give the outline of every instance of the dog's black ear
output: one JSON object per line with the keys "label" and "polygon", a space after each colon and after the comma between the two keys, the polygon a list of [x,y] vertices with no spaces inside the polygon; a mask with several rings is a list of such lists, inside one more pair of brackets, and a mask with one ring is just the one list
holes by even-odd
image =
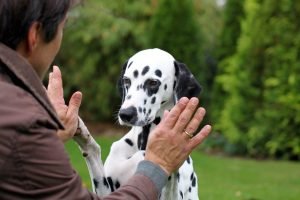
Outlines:
{"label": "dog's black ear", "polygon": [[197,80],[195,79],[193,75],[184,63],[181,63],[175,60],[174,63],[176,80],[175,87],[175,99],[176,103],[181,97],[187,97],[189,98],[194,97],[198,97],[201,91],[201,87]]}
{"label": "dog's black ear", "polygon": [[125,94],[126,92],[124,87],[123,86],[123,78],[128,62],[127,60],[123,65],[122,68],[121,73],[118,80],[117,85],[119,93],[122,98],[122,102],[123,102],[126,94]]}

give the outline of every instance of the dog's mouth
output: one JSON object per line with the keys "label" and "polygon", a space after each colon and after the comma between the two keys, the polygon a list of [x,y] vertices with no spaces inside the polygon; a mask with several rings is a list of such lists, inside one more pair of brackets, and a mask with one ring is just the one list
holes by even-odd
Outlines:
{"label": "dog's mouth", "polygon": [[131,126],[139,126],[141,127],[151,124],[153,120],[148,119],[144,120],[142,120],[134,122],[128,122],[121,119],[120,118],[119,116],[119,121],[120,125]]}

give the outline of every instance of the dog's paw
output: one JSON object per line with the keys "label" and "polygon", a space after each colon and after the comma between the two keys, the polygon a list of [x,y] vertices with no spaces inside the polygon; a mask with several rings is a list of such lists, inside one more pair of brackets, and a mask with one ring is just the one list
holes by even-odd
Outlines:
{"label": "dog's paw", "polygon": [[91,139],[91,135],[81,118],[79,116],[78,121],[78,127],[76,132],[73,138],[78,144],[80,147],[84,147],[89,143]]}

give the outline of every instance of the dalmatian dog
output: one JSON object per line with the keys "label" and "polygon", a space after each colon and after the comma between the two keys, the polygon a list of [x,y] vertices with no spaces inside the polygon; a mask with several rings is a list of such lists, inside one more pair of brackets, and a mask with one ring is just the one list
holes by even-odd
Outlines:
{"label": "dalmatian dog", "polygon": [[[135,173],[138,163],[144,159],[145,151],[149,134],[159,123],[165,110],[170,110],[182,96],[190,98],[199,95],[201,88],[199,84],[185,64],[176,61],[173,56],[166,52],[157,48],[143,50],[135,54],[124,64],[118,84],[119,90],[122,96],[122,104],[118,114],[118,120],[121,125],[126,125],[131,127],[130,131],[119,140],[113,143],[109,154],[103,166],[101,159],[100,147],[91,136],[81,120],[80,119],[81,133],[74,138],[79,145],[85,158],[93,183],[93,189],[99,196],[103,196],[115,190],[123,184]],[[164,200],[178,200],[176,199],[194,200],[198,200],[198,189],[196,172],[194,172],[192,160],[190,156],[183,164],[178,171],[170,176],[167,184],[163,189],[159,199]]]}

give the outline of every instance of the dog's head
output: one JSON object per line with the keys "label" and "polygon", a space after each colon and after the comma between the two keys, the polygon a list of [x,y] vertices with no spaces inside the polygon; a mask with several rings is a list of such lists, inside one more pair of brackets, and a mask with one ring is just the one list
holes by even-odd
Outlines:
{"label": "dog's head", "polygon": [[159,49],[148,49],[139,52],[130,58],[123,66],[122,72],[118,83],[119,91],[122,96],[122,104],[118,116],[119,121],[121,125],[145,126],[153,122],[161,108],[168,104],[174,104],[180,98],[184,96],[190,98],[194,96],[198,96],[201,90],[201,88],[199,84],[186,66],[186,65],[175,60],[172,55]]}

